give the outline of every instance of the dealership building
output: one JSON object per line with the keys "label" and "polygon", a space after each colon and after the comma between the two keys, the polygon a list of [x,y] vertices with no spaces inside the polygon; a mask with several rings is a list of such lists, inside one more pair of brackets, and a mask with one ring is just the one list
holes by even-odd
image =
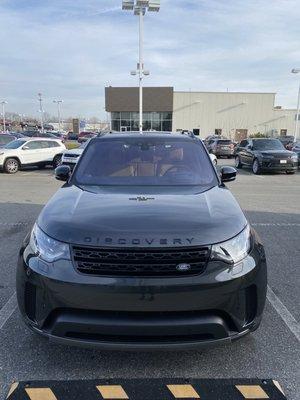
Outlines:
{"label": "dealership building", "polygon": [[[170,131],[190,130],[203,139],[210,134],[220,134],[238,140],[258,132],[267,134],[271,136],[284,135],[293,135],[295,127],[296,109],[284,109],[275,105],[275,93],[224,92],[212,92],[174,91],[173,87],[145,87],[143,99],[144,114],[143,119],[143,130]],[[139,102],[138,87],[106,87],[105,94],[106,111],[110,113],[112,130],[121,131],[132,130],[139,131]]]}

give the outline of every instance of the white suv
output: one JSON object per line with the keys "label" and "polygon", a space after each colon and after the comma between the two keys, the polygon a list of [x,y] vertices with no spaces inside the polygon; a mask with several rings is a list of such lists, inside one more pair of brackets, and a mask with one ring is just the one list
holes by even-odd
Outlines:
{"label": "white suv", "polygon": [[62,154],[66,149],[64,144],[59,140],[44,138],[28,139],[22,138],[9,143],[5,147],[0,149],[0,167],[6,172],[12,174],[17,172],[20,167],[32,165],[42,168],[48,165],[52,165],[55,169],[60,163]]}

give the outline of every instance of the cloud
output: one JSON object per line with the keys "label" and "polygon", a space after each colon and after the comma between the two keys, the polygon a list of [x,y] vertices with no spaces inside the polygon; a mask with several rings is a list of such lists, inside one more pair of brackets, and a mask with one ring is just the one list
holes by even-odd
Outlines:
{"label": "cloud", "polygon": [[[121,0],[44,0],[40,2],[33,0],[1,0],[0,5],[0,33],[2,61],[0,65],[0,95],[9,101],[8,110],[36,114],[37,108],[36,94],[40,91],[44,94],[46,110],[51,113],[56,112],[52,100],[57,97],[64,98],[64,115],[104,115],[104,85],[130,85],[138,84],[128,73],[136,67],[138,43],[137,37],[138,21],[132,14],[121,11]],[[180,90],[220,91],[224,90],[278,92],[277,103],[289,107],[295,107],[298,78],[289,72],[294,67],[300,67],[299,39],[300,35],[300,11],[297,0],[275,0],[271,2],[264,0],[241,1],[205,0],[163,0],[160,13],[147,13],[145,20],[145,64],[152,74],[145,81],[147,85],[170,85]]]}

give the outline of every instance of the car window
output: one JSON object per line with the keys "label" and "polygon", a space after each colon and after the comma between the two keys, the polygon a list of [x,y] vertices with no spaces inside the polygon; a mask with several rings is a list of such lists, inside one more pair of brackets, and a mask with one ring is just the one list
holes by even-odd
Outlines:
{"label": "car window", "polygon": [[35,141],[31,141],[27,142],[26,147],[27,147],[32,150],[37,149],[45,148],[44,147],[44,145],[42,141],[38,141],[34,140]]}
{"label": "car window", "polygon": [[14,140],[14,138],[8,135],[1,135],[0,138],[0,144],[6,144]]}
{"label": "car window", "polygon": [[11,142],[7,144],[6,144],[4,148],[7,149],[16,149],[20,147],[27,142],[23,140],[15,140]]}
{"label": "car window", "polygon": [[128,138],[126,139],[106,139],[90,142],[79,165],[74,178],[77,183],[83,185],[115,185],[144,186],[193,185],[214,186],[218,184],[215,172],[207,154],[200,141],[189,141],[179,138],[170,139],[158,138]]}
{"label": "car window", "polygon": [[256,150],[285,150],[285,149],[282,143],[277,139],[256,139],[258,140],[253,140],[253,149]]}
{"label": "car window", "polygon": [[223,145],[227,145],[231,144],[231,140],[217,140],[217,144]]}
{"label": "car window", "polygon": [[56,147],[60,147],[60,145],[55,141],[47,141],[47,143],[48,147],[52,148]]}
{"label": "car window", "polygon": [[242,140],[239,146],[240,147],[246,147],[248,145],[248,141],[246,140]]}

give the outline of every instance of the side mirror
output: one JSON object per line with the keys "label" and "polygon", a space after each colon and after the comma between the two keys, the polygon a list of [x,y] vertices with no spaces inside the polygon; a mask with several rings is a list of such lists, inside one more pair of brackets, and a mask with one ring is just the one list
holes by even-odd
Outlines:
{"label": "side mirror", "polygon": [[71,174],[71,170],[69,166],[65,165],[60,165],[62,166],[58,166],[55,170],[55,177],[57,180],[64,181],[68,181],[69,178]]}
{"label": "side mirror", "polygon": [[230,182],[235,180],[236,179],[237,171],[235,168],[228,166],[225,166],[220,169],[221,174],[221,180],[223,183],[226,182]]}
{"label": "side mirror", "polygon": [[29,150],[29,146],[24,146],[23,145],[22,150]]}

